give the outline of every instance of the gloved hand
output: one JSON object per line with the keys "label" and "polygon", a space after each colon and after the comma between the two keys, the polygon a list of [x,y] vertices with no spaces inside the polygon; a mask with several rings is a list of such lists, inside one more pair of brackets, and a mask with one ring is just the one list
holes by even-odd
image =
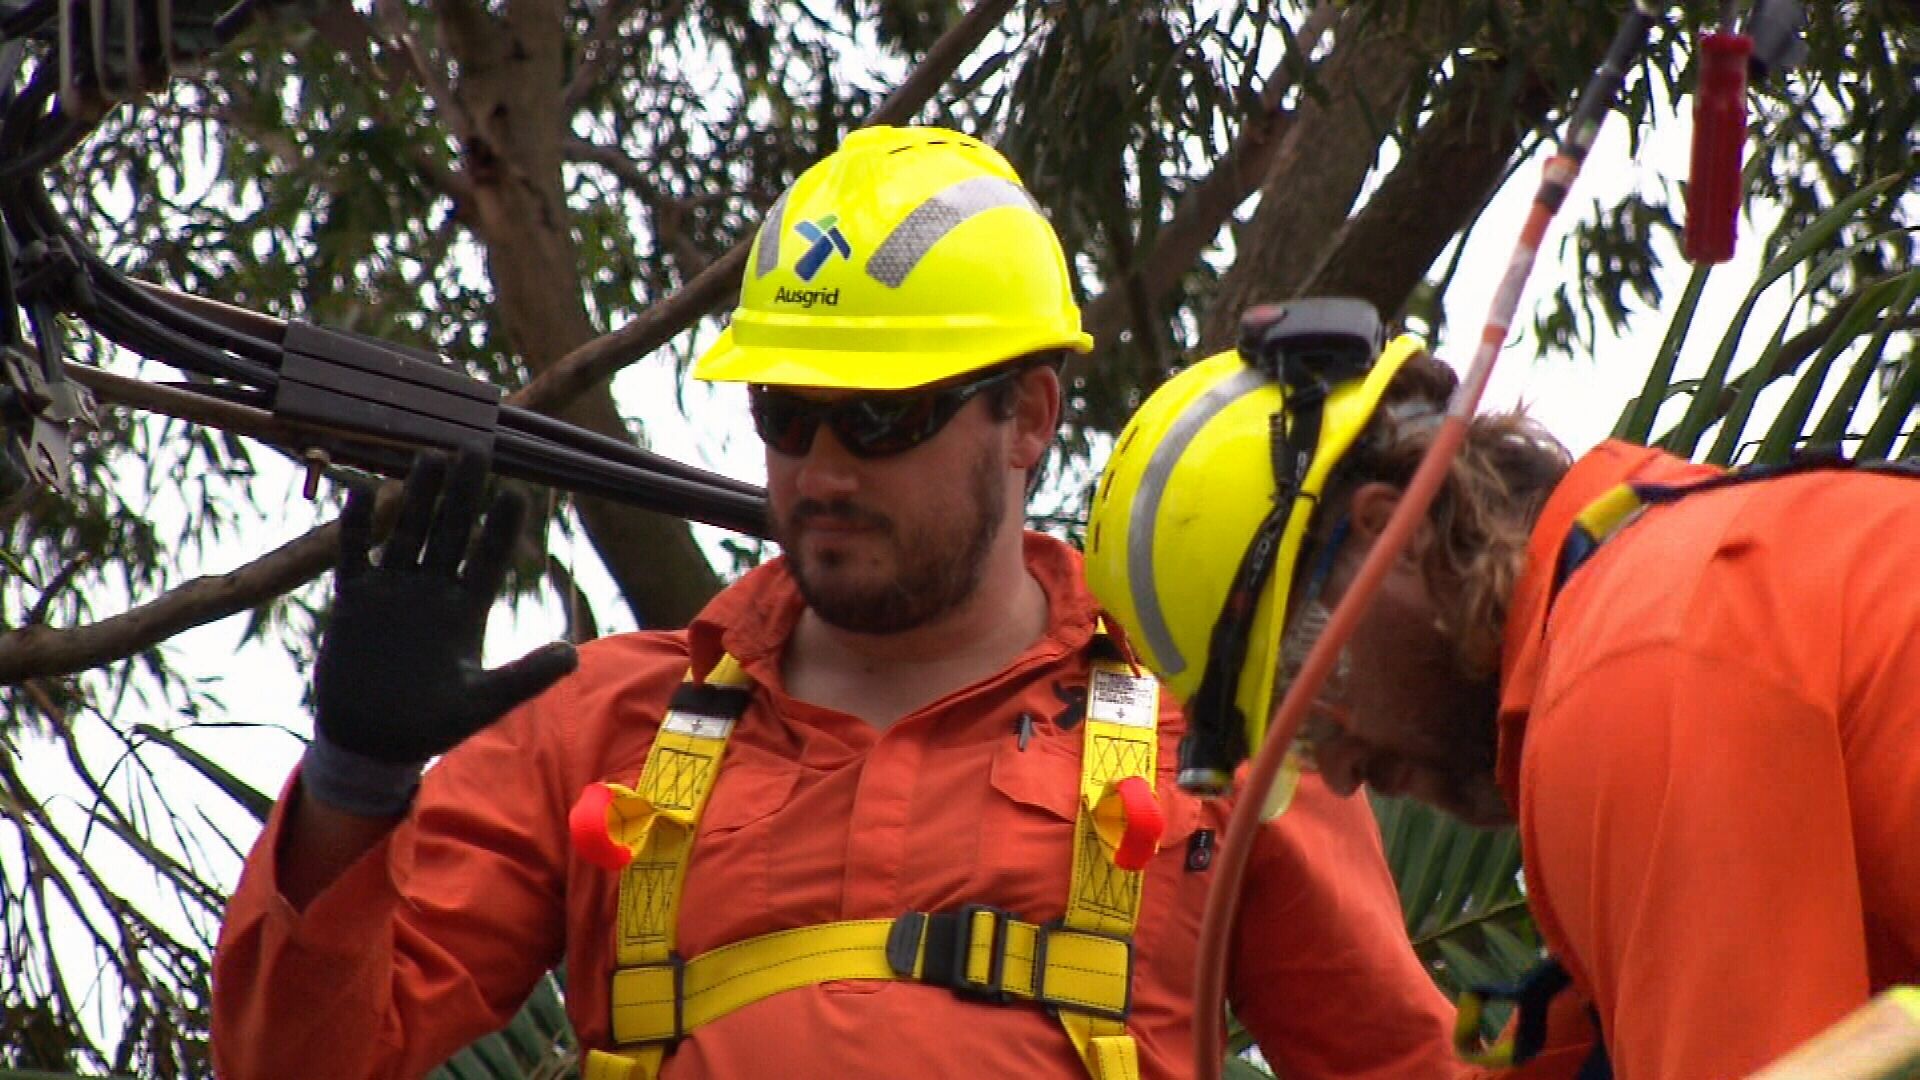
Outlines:
{"label": "gloved hand", "polygon": [[577,666],[577,654],[568,643],[555,642],[490,672],[480,665],[486,619],[507,573],[511,551],[525,516],[525,501],[512,491],[495,495],[469,555],[469,542],[484,499],[488,462],[484,454],[462,452],[451,465],[440,455],[420,455],[406,481],[396,525],[376,561],[371,555],[374,505],[371,492],[352,493],[342,516],[334,604],[315,667],[316,735],[303,763],[302,782],[309,795],[338,808],[371,816],[404,812],[422,766],[539,693]]}

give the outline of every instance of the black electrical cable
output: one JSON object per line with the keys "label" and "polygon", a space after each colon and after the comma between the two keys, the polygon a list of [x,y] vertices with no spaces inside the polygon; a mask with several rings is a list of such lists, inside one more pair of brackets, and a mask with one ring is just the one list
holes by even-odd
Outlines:
{"label": "black electrical cable", "polygon": [[[8,100],[4,113],[0,113],[0,162],[11,162],[20,154],[32,135],[38,117],[52,99],[55,89],[55,82],[44,63],[34,69],[25,86]],[[24,59],[24,53],[16,53],[8,59]]]}
{"label": "black electrical cable", "polygon": [[608,475],[618,475],[621,483],[609,489],[617,499],[622,488],[632,488],[670,498],[696,502],[714,512],[755,515],[762,513],[762,502],[757,496],[717,488],[710,483],[662,475],[650,468],[608,461],[551,443],[534,440],[517,432],[501,431],[495,434],[496,457],[503,462],[511,461],[545,470],[548,475],[567,478],[566,487],[577,487]]}
{"label": "black electrical cable", "polygon": [[79,145],[92,128],[93,123],[62,108],[58,99],[56,81],[45,64],[35,70],[27,85],[9,105],[0,126],[0,190],[12,185],[25,177],[35,175]]}
{"label": "black electrical cable", "polygon": [[51,134],[43,134],[41,141],[8,156],[0,165],[0,186],[16,183],[24,177],[37,174],[47,166],[65,156],[82,142],[91,129],[92,124],[63,111],[57,110],[50,115],[46,125]]}
{"label": "black electrical cable", "polygon": [[264,382],[261,388],[271,388],[278,380],[278,365],[283,354],[280,346],[210,320],[172,304],[140,288],[93,252],[84,249],[81,258],[89,269],[97,294],[114,296],[118,303],[178,332],[192,336],[237,357],[259,365],[258,374]]}
{"label": "black electrical cable", "polygon": [[93,289],[97,302],[109,302],[185,336],[231,354],[250,375],[234,377],[268,390],[278,382],[277,368],[283,350],[276,344],[212,321],[168,303],[142,289],[85,245],[57,212],[43,184],[22,184],[19,193],[42,237],[57,239],[75,256]]}
{"label": "black electrical cable", "polygon": [[501,472],[547,482],[567,489],[631,503],[755,535],[766,535],[764,502],[760,498],[735,491],[717,489],[712,483],[662,475],[653,469],[609,461],[508,429],[496,432],[495,459]]}
{"label": "black electrical cable", "polygon": [[228,354],[177,332],[108,301],[102,301],[83,315],[84,321],[100,330],[116,344],[171,367],[214,378],[231,380],[245,386],[266,389],[258,385],[258,366],[242,362]]}
{"label": "black electrical cable", "polygon": [[0,212],[0,348],[23,344],[23,330],[18,319],[20,309],[14,289],[12,272],[14,245],[11,228],[6,224],[4,212]]}
{"label": "black electrical cable", "polygon": [[615,464],[600,464],[591,474],[577,475],[545,467],[540,462],[523,462],[509,458],[495,458],[495,471],[504,475],[698,522],[767,540],[770,536],[763,507],[756,503],[741,505],[719,502],[710,492],[694,498],[661,491],[649,485],[655,478],[637,469]]}
{"label": "black electrical cable", "polygon": [[757,486],[650,452],[604,434],[574,425],[542,413],[514,406],[505,406],[501,413],[501,423],[522,431],[583,452],[598,454],[639,467],[755,497],[762,496],[762,490]]}

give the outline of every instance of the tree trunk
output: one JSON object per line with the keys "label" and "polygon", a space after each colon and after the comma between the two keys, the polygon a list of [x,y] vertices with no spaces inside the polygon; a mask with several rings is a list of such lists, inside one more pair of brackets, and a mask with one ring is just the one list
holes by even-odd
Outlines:
{"label": "tree trunk", "polygon": [[[501,324],[531,373],[538,375],[596,336],[582,297],[576,248],[561,182],[565,138],[568,132],[563,6],[555,0],[520,0],[499,21],[459,4],[442,5],[444,40],[460,73],[452,91],[458,113],[451,125],[463,134],[463,167],[474,188],[474,215],[499,305]],[[577,504],[590,539],[641,626],[662,627],[684,625],[719,587],[719,578],[700,551],[685,521],[597,499],[581,498]],[[631,439],[605,381],[579,396],[561,415],[572,423],[624,440]]]}
{"label": "tree trunk", "polygon": [[1430,3],[1422,8],[1417,27],[1404,26],[1399,18],[1376,12],[1365,20],[1343,19],[1331,52],[1301,91],[1301,101],[1263,184],[1256,212],[1236,236],[1238,253],[1202,321],[1200,354],[1204,355],[1234,345],[1240,313],[1255,304],[1296,296],[1324,259],[1374,165],[1383,130],[1392,123],[1413,80],[1432,69],[1432,52],[1418,26],[1445,26],[1452,4]]}
{"label": "tree trunk", "polygon": [[[1522,56],[1510,55],[1497,61],[1466,64],[1453,81],[1454,89],[1417,132],[1394,167],[1361,211],[1344,224],[1320,268],[1306,279],[1302,294],[1352,296],[1370,300],[1384,315],[1398,314],[1452,239],[1467,227],[1499,185],[1528,131],[1538,127],[1573,88],[1553,84],[1543,67]],[[1603,42],[1592,38],[1575,44],[1596,63],[1600,59]]]}

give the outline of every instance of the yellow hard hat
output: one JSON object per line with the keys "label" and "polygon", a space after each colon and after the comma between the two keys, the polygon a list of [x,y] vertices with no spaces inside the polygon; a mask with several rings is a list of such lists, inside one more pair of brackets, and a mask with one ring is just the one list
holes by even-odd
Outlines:
{"label": "yellow hard hat", "polygon": [[1242,719],[1248,750],[1260,746],[1271,710],[1290,591],[1314,509],[1332,471],[1372,417],[1392,377],[1409,358],[1425,350],[1421,339],[1408,335],[1393,339],[1362,375],[1332,385],[1318,411],[1318,435],[1291,507],[1275,514],[1276,468],[1270,425],[1288,410],[1294,390],[1232,350],[1199,362],[1168,380],[1144,402],[1119,437],[1095,490],[1086,536],[1086,578],[1105,610],[1123,625],[1138,656],[1191,705],[1210,663],[1210,646],[1257,536],[1271,520],[1282,527],[1265,539],[1272,562],[1248,624],[1242,670],[1223,674]]}
{"label": "yellow hard hat", "polygon": [[1083,331],[1059,240],[1002,155],[976,139],[946,129],[873,127],[853,131],[838,150],[803,173],[769,210],[752,247],[732,323],[693,368],[698,379],[826,388],[884,390],[916,388],[987,368],[1030,352],[1057,349],[1090,352],[1093,339]]}

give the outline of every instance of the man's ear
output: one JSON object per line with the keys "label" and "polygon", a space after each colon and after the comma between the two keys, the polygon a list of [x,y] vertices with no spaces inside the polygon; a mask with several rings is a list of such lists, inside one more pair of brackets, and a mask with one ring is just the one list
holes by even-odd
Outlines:
{"label": "man's ear", "polygon": [[[1361,540],[1360,550],[1370,550],[1373,544],[1385,530],[1404,493],[1400,488],[1381,482],[1368,482],[1357,488],[1349,501],[1349,516],[1356,539]],[[1433,531],[1429,521],[1423,520],[1417,524],[1406,548],[1403,552],[1403,558],[1417,559],[1424,554],[1433,537]]]}
{"label": "man's ear", "polygon": [[1023,470],[1035,468],[1044,457],[1054,437],[1061,416],[1062,390],[1059,375],[1051,365],[1040,364],[1019,375],[1019,390],[1012,419],[1013,433],[1009,462],[1010,467]]}

